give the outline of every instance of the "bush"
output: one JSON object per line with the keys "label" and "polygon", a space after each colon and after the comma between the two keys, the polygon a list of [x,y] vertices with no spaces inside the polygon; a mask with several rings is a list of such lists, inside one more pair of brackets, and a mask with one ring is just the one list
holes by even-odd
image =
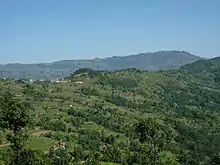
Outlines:
{"label": "bush", "polygon": [[56,131],[60,131],[64,132],[67,131],[68,127],[67,123],[65,121],[57,119],[55,119],[51,120],[46,126],[45,124],[45,129]]}

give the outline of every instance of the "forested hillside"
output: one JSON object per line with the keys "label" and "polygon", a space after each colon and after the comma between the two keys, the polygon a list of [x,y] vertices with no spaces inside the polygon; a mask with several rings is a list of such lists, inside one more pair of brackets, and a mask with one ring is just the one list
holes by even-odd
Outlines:
{"label": "forested hillside", "polygon": [[[129,165],[133,164],[148,165],[173,165],[184,164],[188,165],[211,164],[220,164],[220,96],[220,58],[208,60],[202,60],[175,70],[152,72],[142,71],[135,69],[127,69],[114,72],[103,72],[93,71],[89,69],[79,70],[60,83],[38,82],[31,84],[19,81],[0,80],[0,87],[1,95],[0,118],[1,123],[0,142],[1,151],[0,158],[0,165],[18,161],[28,164],[76,164],[116,164]],[[29,155],[26,159],[23,155]],[[16,129],[15,124],[20,126]],[[6,136],[9,132],[10,136]]]}
{"label": "forested hillside", "polygon": [[69,76],[71,73],[80,68],[89,68],[94,70],[113,71],[130,68],[145,69],[143,70],[153,71],[164,70],[174,68],[178,68],[186,64],[189,64],[201,59],[203,59],[199,57],[191,54],[187,52],[181,51],[159,51],[161,52],[149,53],[143,53],[135,55],[123,56],[117,56],[100,59],[96,58],[97,59],[79,60],[66,60],[49,63],[29,64],[22,64],[16,63],[14,64],[0,65],[0,76],[3,77],[18,79],[32,79],[37,80],[44,79],[42,80],[49,79],[49,80],[53,79]]}

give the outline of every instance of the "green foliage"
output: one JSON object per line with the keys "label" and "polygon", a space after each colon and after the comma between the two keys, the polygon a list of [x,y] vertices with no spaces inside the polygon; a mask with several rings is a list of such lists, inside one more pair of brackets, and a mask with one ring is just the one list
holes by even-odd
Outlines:
{"label": "green foliage", "polygon": [[29,109],[28,104],[20,102],[10,91],[6,91],[1,98],[0,115],[0,124],[1,128],[6,129],[8,129],[12,132],[7,135],[7,139],[10,143],[11,151],[12,151],[10,155],[11,157],[10,162],[11,160],[11,164],[14,164],[23,162],[24,157],[23,156],[22,158],[24,145],[28,137],[24,129],[26,127],[27,127],[30,122],[30,120]]}
{"label": "green foliage", "polygon": [[215,77],[214,80],[216,84],[220,85],[220,75],[219,77]]}
{"label": "green foliage", "polygon": [[81,144],[83,148],[90,150],[98,150],[101,143],[101,136],[100,132],[96,131],[98,132],[94,131],[90,131],[86,132],[84,133],[86,134],[80,135],[78,140],[80,144]]}
{"label": "green foliage", "polygon": [[60,149],[54,150],[56,149],[51,148],[49,152],[49,157],[51,161],[51,164],[54,165],[68,165],[70,162],[71,158],[68,152],[64,149]]}
{"label": "green foliage", "polygon": [[46,129],[47,129],[55,131],[63,131],[63,132],[67,131],[68,127],[67,123],[65,121],[57,119],[54,119],[50,120],[48,124],[43,127]]}
{"label": "green foliage", "polygon": [[214,155],[211,160],[211,164],[214,165],[219,165],[220,163],[220,154],[218,153],[219,154],[214,154]]}
{"label": "green foliage", "polygon": [[[13,98],[7,97],[1,106],[1,114],[5,114],[9,113],[8,117],[4,117],[0,116],[3,129],[1,135],[2,143],[6,145],[0,148],[0,158],[5,162],[10,162],[13,152],[7,151],[6,149],[14,146],[7,144],[7,139],[22,144],[22,148],[19,153],[21,159],[24,150],[34,162],[42,161],[51,164],[114,164],[133,165],[156,164],[161,165],[169,164],[173,165],[184,164],[219,164],[219,157],[220,145],[219,141],[220,135],[220,111],[220,87],[218,83],[219,71],[219,58],[207,61],[199,61],[194,64],[183,67],[182,69],[156,72],[146,72],[141,70],[131,69],[126,69],[115,72],[99,72],[86,70],[65,79],[69,81],[59,83],[41,82],[30,84],[11,81],[0,81],[0,90],[5,91],[10,85],[14,94]],[[31,111],[30,115],[34,124],[32,127],[27,127],[29,122],[23,124],[20,132],[15,136],[10,129],[14,128],[13,122],[23,121],[22,116],[26,118],[26,113],[22,114],[22,109],[30,109],[30,104],[36,111]],[[18,109],[15,111],[3,111],[3,105],[9,109]],[[25,132],[32,136],[27,142]],[[28,98],[28,104],[23,102]],[[6,98],[3,94],[1,98]],[[14,120],[16,116],[19,120]],[[75,83],[79,81],[83,83]]]}
{"label": "green foliage", "polygon": [[26,127],[30,121],[30,116],[28,112],[29,110],[26,103],[22,103],[17,99],[15,97],[10,91],[6,91],[1,98],[0,103],[1,101],[0,109],[1,119],[0,117],[1,124],[0,122],[2,128],[6,128],[12,130],[15,134],[15,132],[19,132],[22,128]]}
{"label": "green foliage", "polygon": [[34,149],[28,148],[24,148],[21,153],[19,157],[20,159],[20,161],[16,163],[18,164],[21,165],[47,165],[51,162],[50,161],[42,151]]}
{"label": "green foliage", "polygon": [[[171,131],[167,131],[165,128],[163,131],[163,127],[160,126],[159,123],[156,122],[155,119],[151,118],[146,118],[148,119],[140,119],[136,127],[136,131],[140,136],[140,142],[144,143],[148,143],[147,144],[150,149],[150,153],[148,153],[150,157],[149,159],[149,163],[154,164],[159,161],[158,160],[160,155],[160,152],[164,153],[163,150],[164,152],[167,148],[167,146],[166,145],[170,143],[173,137],[171,136],[173,136]],[[166,156],[165,159],[168,159]],[[167,160],[165,161],[169,161],[171,160]],[[165,162],[161,163],[164,164],[164,163]],[[164,156],[163,154],[162,156]]]}
{"label": "green foliage", "polygon": [[165,152],[167,151],[159,153],[159,164],[162,165],[180,165],[177,161],[177,159],[174,154],[173,154],[169,152]]}
{"label": "green foliage", "polygon": [[116,88],[123,88],[127,90],[131,89],[132,88],[137,87],[138,83],[135,79],[127,78],[122,79],[116,78],[112,79],[110,79],[109,78],[108,83]]}

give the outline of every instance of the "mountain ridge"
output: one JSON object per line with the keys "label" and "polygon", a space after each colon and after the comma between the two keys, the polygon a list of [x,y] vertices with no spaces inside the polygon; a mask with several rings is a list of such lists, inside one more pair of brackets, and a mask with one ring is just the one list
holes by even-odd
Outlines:
{"label": "mountain ridge", "polygon": [[196,56],[184,51],[160,51],[152,53],[140,53],[135,55],[121,56],[116,56],[103,58],[99,58],[78,60],[64,60],[47,63],[26,64],[16,63],[12,64],[0,65],[0,76],[10,78],[21,79],[25,78],[26,79],[54,79],[68,76],[69,75],[76,70],[82,68],[89,68],[94,70],[98,70],[113,71],[122,69],[133,68],[141,69],[150,71],[154,71],[172,69],[178,68],[184,65],[189,64],[204,58]]}

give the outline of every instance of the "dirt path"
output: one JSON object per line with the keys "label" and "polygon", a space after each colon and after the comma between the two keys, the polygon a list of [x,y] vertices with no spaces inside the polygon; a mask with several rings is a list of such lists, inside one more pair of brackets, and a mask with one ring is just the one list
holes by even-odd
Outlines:
{"label": "dirt path", "polygon": [[43,130],[41,131],[35,132],[30,135],[37,136],[44,134],[50,133],[54,133],[54,131],[47,130]]}
{"label": "dirt path", "polygon": [[6,144],[2,144],[1,143],[0,148],[11,145],[8,143]]}
{"label": "dirt path", "polygon": [[[38,131],[31,134],[31,135],[36,136],[38,136],[49,133],[54,133],[54,131],[46,130],[40,130],[42,131]],[[10,143],[4,143],[6,144],[2,144],[1,143],[0,148],[5,147],[10,145]]]}

